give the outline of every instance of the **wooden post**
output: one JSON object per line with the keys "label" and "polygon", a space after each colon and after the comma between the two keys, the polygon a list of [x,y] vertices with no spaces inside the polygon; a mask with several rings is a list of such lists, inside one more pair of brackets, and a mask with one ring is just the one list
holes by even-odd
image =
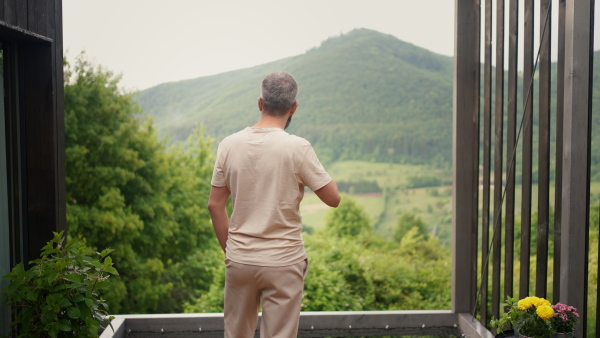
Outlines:
{"label": "wooden post", "polygon": [[577,308],[581,316],[581,320],[575,332],[575,336],[584,338],[587,320],[586,315],[587,303],[589,227],[589,209],[591,125],[591,107],[593,48],[593,28],[594,0],[566,1],[565,34],[564,110],[563,155],[562,228],[560,279],[560,301]]}
{"label": "wooden post", "polygon": [[510,0],[508,35],[509,33],[508,72],[507,135],[507,160],[506,207],[506,238],[505,272],[504,299],[508,296],[514,297],[514,290],[513,286],[514,274],[514,231],[515,209],[515,174],[516,156],[515,152],[516,144],[517,91],[517,78],[518,40],[518,21],[519,11],[518,0]]}
{"label": "wooden post", "polygon": [[562,196],[562,182],[563,172],[562,168],[563,140],[564,93],[565,37],[565,10],[566,5],[565,0],[560,0],[558,4],[558,34],[557,49],[558,53],[557,68],[557,83],[556,106],[556,147],[555,160],[556,164],[555,171],[555,195],[554,218],[554,266],[553,277],[554,281],[553,286],[553,302],[556,303],[560,298],[560,272],[561,248]]}
{"label": "wooden post", "polygon": [[480,4],[479,0],[455,0],[455,52],[453,112],[453,243],[452,256],[453,260],[452,283],[452,311],[456,313],[468,313],[474,310],[477,286],[477,212],[478,188],[477,184],[478,172],[479,106],[479,56]]}
{"label": "wooden post", "polygon": [[539,136],[538,155],[538,200],[537,249],[535,295],[546,299],[547,295],[548,255],[548,244],[550,193],[550,128],[551,66],[550,54],[551,28],[551,4],[550,0],[542,0],[540,4],[540,38],[539,81],[539,107],[538,132]]}
{"label": "wooden post", "polygon": [[488,295],[489,255],[488,249],[490,241],[490,224],[493,224],[493,219],[490,221],[491,159],[491,129],[492,89],[492,0],[485,0],[484,13],[485,18],[484,23],[484,52],[483,99],[483,161],[482,165],[483,169],[483,195],[481,236],[482,240],[481,249],[482,255],[481,262],[481,276],[480,318],[483,323],[488,321]]}
{"label": "wooden post", "polygon": [[494,144],[494,172],[493,225],[493,234],[492,238],[493,250],[492,297],[492,314],[494,318],[499,318],[500,314],[501,294],[501,271],[502,249],[502,204],[503,182],[503,161],[504,109],[504,14],[505,0],[497,0],[496,39],[495,43],[496,47],[495,103]]}
{"label": "wooden post", "polygon": [[533,81],[533,62],[534,52],[533,48],[534,20],[534,11],[533,0],[524,0],[524,41],[523,54],[524,58],[523,75],[523,93],[524,111],[523,118],[525,122],[523,126],[523,132],[521,140],[522,148],[522,189],[521,212],[521,233],[520,272],[519,299],[529,296],[531,225],[532,176],[532,146],[533,102],[534,98]]}

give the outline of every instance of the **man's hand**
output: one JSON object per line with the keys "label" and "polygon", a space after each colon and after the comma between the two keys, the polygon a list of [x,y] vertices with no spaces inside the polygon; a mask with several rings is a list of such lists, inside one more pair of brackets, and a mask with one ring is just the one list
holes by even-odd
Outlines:
{"label": "man's hand", "polygon": [[208,206],[215,233],[224,252],[226,251],[226,244],[228,236],[229,220],[226,208],[226,204],[231,193],[227,187],[218,187],[212,186],[208,202]]}
{"label": "man's hand", "polygon": [[331,207],[336,207],[340,204],[341,197],[338,190],[337,184],[333,180],[318,190],[314,191],[317,196],[326,204]]}

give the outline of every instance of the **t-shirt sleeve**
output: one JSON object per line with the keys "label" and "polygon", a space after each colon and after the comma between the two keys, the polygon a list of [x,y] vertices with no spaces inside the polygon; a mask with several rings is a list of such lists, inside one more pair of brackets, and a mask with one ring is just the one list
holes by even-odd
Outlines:
{"label": "t-shirt sleeve", "polygon": [[318,159],[316,154],[314,150],[310,144],[306,148],[301,166],[300,165],[299,177],[301,181],[304,185],[309,187],[313,191],[317,190],[323,187],[330,182],[332,179]]}
{"label": "t-shirt sleeve", "polygon": [[224,173],[222,166],[222,149],[220,144],[217,151],[217,154],[213,172],[211,183],[212,186],[218,187],[222,187],[226,186],[225,174]]}

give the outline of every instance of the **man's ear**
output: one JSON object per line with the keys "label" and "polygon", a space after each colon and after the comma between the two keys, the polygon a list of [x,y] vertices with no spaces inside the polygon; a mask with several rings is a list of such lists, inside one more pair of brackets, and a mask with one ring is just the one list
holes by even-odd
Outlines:
{"label": "man's ear", "polygon": [[261,111],[262,113],[263,109],[263,102],[262,97],[259,97],[258,100],[258,105],[259,111]]}
{"label": "man's ear", "polygon": [[290,115],[293,115],[294,114],[296,110],[299,105],[300,104],[296,101],[292,107],[290,113]]}

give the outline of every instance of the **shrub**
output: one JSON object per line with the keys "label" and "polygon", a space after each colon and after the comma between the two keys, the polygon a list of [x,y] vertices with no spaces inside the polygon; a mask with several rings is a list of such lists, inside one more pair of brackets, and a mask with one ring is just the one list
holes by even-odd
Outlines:
{"label": "shrub", "polygon": [[12,333],[17,337],[97,337],[105,319],[109,324],[113,317],[106,318],[108,306],[99,291],[110,286],[109,276],[118,274],[109,255],[114,250],[106,249],[99,253],[90,252],[79,240],[73,239],[64,244],[63,232],[54,233],[54,238],[43,247],[40,258],[30,262],[31,266],[27,271],[21,262],[3,277],[11,282],[3,292],[7,305],[12,306],[13,312]]}

